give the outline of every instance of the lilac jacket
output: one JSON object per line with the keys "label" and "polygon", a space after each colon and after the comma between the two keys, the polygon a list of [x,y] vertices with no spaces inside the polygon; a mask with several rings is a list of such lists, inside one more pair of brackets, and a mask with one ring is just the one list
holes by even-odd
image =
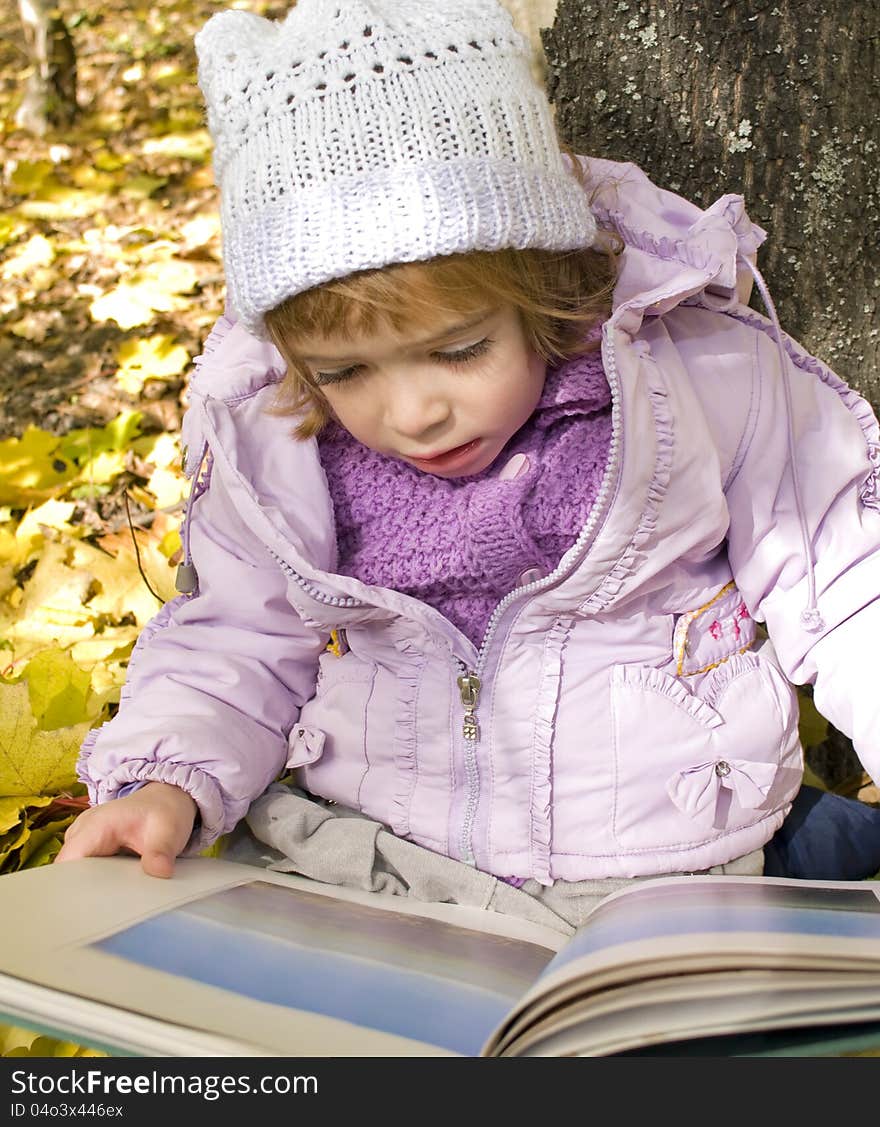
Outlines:
{"label": "lilac jacket", "polygon": [[[597,219],[627,242],[611,317],[603,329],[603,359],[613,396],[613,434],[607,470],[589,519],[553,574],[512,591],[498,604],[479,650],[437,610],[409,596],[337,574],[333,510],[316,442],[290,439],[291,420],[266,414],[284,367],[277,351],[222,317],[200,358],[184,427],[188,472],[210,483],[193,491],[187,529],[199,592],[167,603],[138,640],[118,716],[86,738],[78,767],[94,803],[111,799],[130,783],[156,778],[191,792],[202,815],[190,852],[230,830],[285,765],[296,769],[302,786],[389,825],[397,834],[498,875],[569,880],[700,870],[762,847],[784,819],[802,776],[796,700],[790,683],[814,683],[817,707],[851,737],[866,769],[880,779],[880,709],[875,656],[880,636],[880,428],[869,406],[828,369],[745,305],[763,232],[747,219],[741,197],[727,194],[705,211],[655,186],[634,166],[589,160]],[[341,654],[326,650],[330,629],[342,630]]]}

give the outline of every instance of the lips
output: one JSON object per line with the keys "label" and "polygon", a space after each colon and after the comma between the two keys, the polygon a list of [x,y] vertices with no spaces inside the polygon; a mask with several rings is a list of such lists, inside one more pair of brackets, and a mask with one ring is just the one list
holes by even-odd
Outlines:
{"label": "lips", "polygon": [[441,470],[445,471],[457,469],[467,464],[481,443],[481,439],[478,438],[429,458],[410,457],[409,461],[417,467],[429,472]]}

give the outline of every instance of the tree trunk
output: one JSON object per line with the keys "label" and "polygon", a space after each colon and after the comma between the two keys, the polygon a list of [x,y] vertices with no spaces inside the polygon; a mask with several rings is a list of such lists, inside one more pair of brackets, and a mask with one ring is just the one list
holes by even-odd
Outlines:
{"label": "tree trunk", "polygon": [[19,11],[26,44],[33,68],[27,79],[24,93],[16,115],[16,125],[40,136],[44,135],[49,128],[61,128],[71,124],[77,112],[76,84],[77,80],[75,47],[60,11],[53,0],[19,0]]}
{"label": "tree trunk", "polygon": [[840,0],[704,0],[669,4],[659,0],[559,0],[554,27],[541,33],[547,61],[547,84],[563,137],[580,152],[637,162],[659,185],[676,190],[704,207],[726,191],[744,194],[750,216],[769,232],[758,258],[785,328],[880,408],[880,279],[876,265],[880,244],[880,113],[878,107],[880,4]]}

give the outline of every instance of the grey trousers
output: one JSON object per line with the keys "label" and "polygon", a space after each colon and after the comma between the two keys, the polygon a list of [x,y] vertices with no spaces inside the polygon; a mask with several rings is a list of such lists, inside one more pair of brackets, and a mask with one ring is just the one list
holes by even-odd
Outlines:
{"label": "grey trousers", "polygon": [[[284,872],[293,872],[327,883],[391,895],[409,896],[422,901],[456,903],[512,915],[571,934],[606,896],[643,878],[602,879],[573,882],[558,881],[548,888],[530,879],[518,888],[463,863],[397,837],[382,824],[339,805],[326,803],[278,782],[252,804],[244,823],[230,836],[223,854],[228,859]],[[744,857],[703,872],[715,874],[762,875],[763,851],[759,850]]]}

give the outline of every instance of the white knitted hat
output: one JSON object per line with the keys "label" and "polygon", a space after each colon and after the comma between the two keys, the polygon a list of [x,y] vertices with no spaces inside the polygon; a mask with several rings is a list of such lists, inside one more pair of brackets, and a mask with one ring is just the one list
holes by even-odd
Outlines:
{"label": "white knitted hat", "polygon": [[224,263],[229,303],[248,331],[265,338],[263,314],[293,294],[360,270],[458,252],[530,247],[563,250],[592,245],[596,228],[585,193],[566,166],[558,145],[547,98],[532,76],[528,49],[504,8],[490,0],[300,0],[281,23],[241,10],[224,11],[212,17],[194,38],[214,148],[214,171],[220,189]]}

